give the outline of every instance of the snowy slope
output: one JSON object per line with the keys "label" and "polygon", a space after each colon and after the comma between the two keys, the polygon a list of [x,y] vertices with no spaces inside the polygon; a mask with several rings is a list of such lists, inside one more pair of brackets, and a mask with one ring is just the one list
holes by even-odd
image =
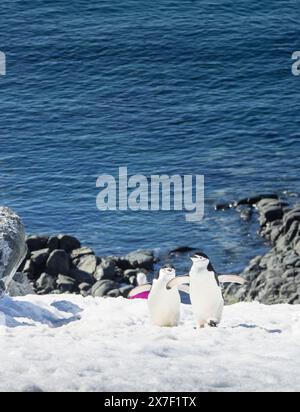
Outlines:
{"label": "snowy slope", "polygon": [[20,298],[4,298],[0,303],[0,390],[28,391],[37,390],[50,391],[169,391],[290,390],[300,390],[300,306],[279,305],[266,306],[255,303],[241,303],[225,308],[223,321],[218,329],[193,330],[193,319],[190,306],[182,305],[182,324],[176,328],[162,328],[150,326],[145,301],[119,299],[87,298],[70,295],[49,295],[45,296],[28,296]]}

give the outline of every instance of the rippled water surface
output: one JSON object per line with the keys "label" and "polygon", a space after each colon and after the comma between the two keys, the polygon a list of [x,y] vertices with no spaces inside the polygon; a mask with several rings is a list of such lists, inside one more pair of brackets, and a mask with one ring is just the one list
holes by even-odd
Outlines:
{"label": "rippled water surface", "polygon": [[[4,0],[1,4],[0,27],[0,49],[7,54],[7,76],[0,76],[0,203],[11,206],[22,215],[29,233],[74,233],[100,254],[123,253],[136,248],[171,248],[178,245],[199,246],[211,254],[219,270],[241,269],[250,258],[263,250],[265,245],[255,236],[256,223],[242,223],[235,212],[217,213],[212,209],[215,202],[268,191],[293,193],[299,191],[299,127],[300,79],[291,75],[291,53],[300,49],[299,30],[299,2],[295,0],[279,1],[196,1],[162,0],[60,1],[43,0],[29,1]],[[99,174],[110,173],[117,176],[119,166],[127,166],[130,174],[205,174],[206,217],[200,224],[187,223],[182,212],[99,212],[96,208],[96,179]]]}

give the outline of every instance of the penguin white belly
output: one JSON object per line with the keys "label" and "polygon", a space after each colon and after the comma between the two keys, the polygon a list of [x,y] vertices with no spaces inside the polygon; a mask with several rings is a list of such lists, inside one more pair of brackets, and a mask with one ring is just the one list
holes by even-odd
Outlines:
{"label": "penguin white belly", "polygon": [[190,285],[190,297],[194,315],[197,323],[197,326],[202,327],[211,321],[217,324],[221,321],[224,303],[222,295],[221,290],[212,274],[208,272],[195,275],[196,276],[191,276]]}
{"label": "penguin white belly", "polygon": [[166,284],[160,282],[157,280],[153,282],[153,284],[148,299],[148,306],[150,314],[151,323],[158,326],[177,326],[179,322],[180,316],[180,296],[177,288],[169,290],[166,289]]}

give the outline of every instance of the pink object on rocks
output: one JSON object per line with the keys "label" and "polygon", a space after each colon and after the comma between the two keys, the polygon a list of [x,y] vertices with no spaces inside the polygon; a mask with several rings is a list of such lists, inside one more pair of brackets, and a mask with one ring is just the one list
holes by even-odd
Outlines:
{"label": "pink object on rocks", "polygon": [[144,291],[146,292],[142,292],[128,298],[131,299],[148,299],[149,294],[150,292],[148,291]]}

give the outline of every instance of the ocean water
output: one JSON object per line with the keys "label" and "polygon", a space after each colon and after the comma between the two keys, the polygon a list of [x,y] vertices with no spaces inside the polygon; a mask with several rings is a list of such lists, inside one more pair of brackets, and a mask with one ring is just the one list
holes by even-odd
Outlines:
{"label": "ocean water", "polygon": [[[234,199],[266,191],[289,194],[299,193],[300,126],[299,103],[300,78],[291,74],[292,52],[300,50],[299,29],[299,2],[295,0],[276,1],[260,0],[246,1],[222,0],[215,2],[201,0],[118,0],[102,1],[3,0],[1,4],[0,25],[0,49],[7,55],[7,76],[0,76],[0,203],[12,207],[23,217],[28,233],[68,233],[76,235],[100,255],[125,253],[138,248],[166,249],[184,245],[199,247],[206,251],[220,271],[241,270],[250,258],[264,251],[266,246],[256,235],[256,221],[242,222],[235,211],[215,212],[213,206],[217,201]],[[119,166],[127,166],[130,174],[205,174],[205,219],[198,224],[187,223],[183,212],[99,212],[96,207],[96,177],[102,173],[117,175]]]}

